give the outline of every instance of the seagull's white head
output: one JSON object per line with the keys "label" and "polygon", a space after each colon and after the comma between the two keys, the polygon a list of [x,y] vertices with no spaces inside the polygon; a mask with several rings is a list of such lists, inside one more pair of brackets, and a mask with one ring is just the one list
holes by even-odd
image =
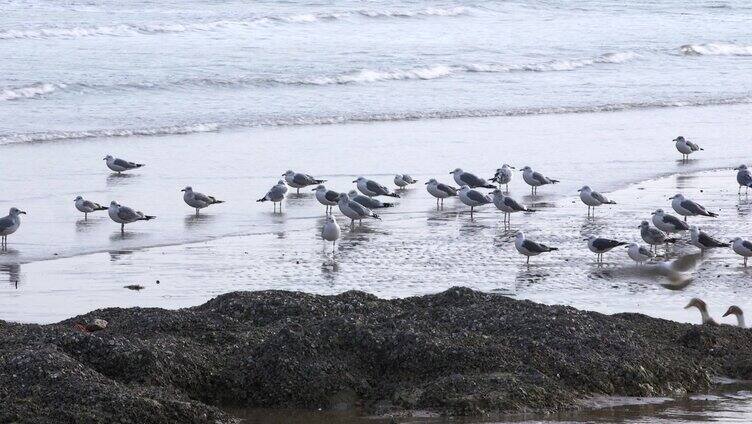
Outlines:
{"label": "seagull's white head", "polygon": [[326,189],[325,185],[321,184],[319,184],[316,188],[311,191],[325,191]]}
{"label": "seagull's white head", "polygon": [[403,177],[403,175],[399,174],[395,174],[395,176],[394,177],[398,179],[402,179]]}
{"label": "seagull's white head", "polygon": [[26,212],[24,211],[22,211],[15,207],[11,207],[9,211],[9,214],[12,216],[16,217],[21,214],[24,214],[25,216]]}
{"label": "seagull's white head", "polygon": [[505,163],[505,164],[502,165],[502,169],[507,169],[512,168],[510,169],[515,169],[515,167],[509,165]]}
{"label": "seagull's white head", "polygon": [[350,197],[349,197],[348,193],[339,193],[338,200],[338,201],[342,202],[343,201],[349,201]]}
{"label": "seagull's white head", "polygon": [[742,241],[742,238],[740,237],[736,237],[730,241],[733,243],[734,243]]}
{"label": "seagull's white head", "polygon": [[747,170],[747,166],[745,164],[742,164],[738,167],[734,169],[736,170]]}
{"label": "seagull's white head", "polygon": [[114,159],[112,155],[107,155],[102,159],[105,160],[110,160]]}
{"label": "seagull's white head", "polygon": [[684,200],[684,196],[683,195],[679,193],[669,198],[669,200],[673,200],[676,199],[682,201],[680,200]]}
{"label": "seagull's white head", "polygon": [[83,197],[79,195],[80,196],[78,196],[73,200],[76,201],[83,200]]}
{"label": "seagull's white head", "polygon": [[115,201],[111,201],[110,206],[111,207],[119,207],[120,205]]}
{"label": "seagull's white head", "polygon": [[281,175],[285,176],[294,176],[295,172],[291,170],[287,170],[284,174]]}
{"label": "seagull's white head", "polygon": [[653,215],[663,215],[665,213],[663,209],[658,209],[651,214]]}
{"label": "seagull's white head", "polygon": [[690,232],[693,234],[697,234],[700,230],[697,226],[694,225],[690,227]]}
{"label": "seagull's white head", "polygon": [[524,232],[520,231],[518,233],[517,231],[516,238],[518,240],[523,240],[525,237]]}
{"label": "seagull's white head", "polygon": [[355,190],[351,190],[347,193],[348,195],[348,197],[353,198],[357,196],[358,194],[359,193]]}
{"label": "seagull's white head", "polygon": [[449,173],[452,175],[457,173],[461,173],[464,171],[460,168],[457,168],[455,169],[451,172]]}
{"label": "seagull's white head", "polygon": [[182,190],[181,191],[189,193],[192,192],[192,188],[191,186],[187,186]]}
{"label": "seagull's white head", "polygon": [[643,220],[639,226],[637,228],[643,229],[644,228],[649,228],[649,224],[648,221]]}
{"label": "seagull's white head", "polygon": [[590,187],[586,185],[584,186],[579,190],[577,191],[584,192],[588,192],[592,191]]}
{"label": "seagull's white head", "polygon": [[285,181],[280,179],[279,181],[278,179],[277,185],[285,185]]}
{"label": "seagull's white head", "polygon": [[685,142],[685,138],[683,136],[679,136],[673,140],[671,141],[680,142]]}
{"label": "seagull's white head", "polygon": [[361,176],[360,176],[355,180],[354,179],[353,183],[357,183],[363,181],[367,180],[366,179],[365,177]]}
{"label": "seagull's white head", "polygon": [[503,197],[504,196],[503,192],[499,189],[496,189],[491,192],[494,196],[499,196]]}
{"label": "seagull's white head", "polygon": [[532,171],[532,168],[530,166],[526,166],[522,168],[519,170],[523,172],[529,171]]}
{"label": "seagull's white head", "polygon": [[437,180],[433,178],[430,179],[425,183],[426,185],[431,184],[437,184]]}
{"label": "seagull's white head", "polygon": [[333,217],[331,216],[326,216],[326,218],[325,218],[327,222],[327,223],[331,223],[335,222]]}

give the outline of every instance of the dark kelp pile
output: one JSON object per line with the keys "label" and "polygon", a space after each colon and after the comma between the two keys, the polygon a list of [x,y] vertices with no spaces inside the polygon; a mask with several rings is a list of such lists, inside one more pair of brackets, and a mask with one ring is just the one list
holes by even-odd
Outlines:
{"label": "dark kelp pile", "polygon": [[[478,415],[511,412],[547,412],[576,408],[580,400],[591,394],[639,396],[670,396],[707,390],[713,376],[752,378],[752,332],[729,326],[693,326],[629,313],[611,316],[560,306],[550,306],[455,287],[440,294],[386,301],[358,291],[329,296],[277,291],[228,293],[197,307],[178,310],[127,308],[104,309],[48,326],[0,322],[0,422],[82,422],[179,423],[232,422],[222,407],[358,408],[378,414],[428,410],[451,415]],[[110,322],[104,330],[88,333],[74,328],[77,322],[91,322],[97,317]]]}

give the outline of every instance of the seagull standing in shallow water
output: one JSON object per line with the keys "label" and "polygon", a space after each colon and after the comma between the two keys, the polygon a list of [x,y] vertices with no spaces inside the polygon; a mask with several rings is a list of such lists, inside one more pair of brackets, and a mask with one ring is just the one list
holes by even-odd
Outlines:
{"label": "seagull standing in shallow water", "polygon": [[7,250],[7,236],[12,234],[19,228],[21,223],[19,215],[22,214],[26,215],[26,212],[18,209],[19,208],[11,207],[8,215],[0,219],[0,246],[3,250]]}
{"label": "seagull standing in shallow water", "polygon": [[124,160],[119,158],[115,158],[111,155],[108,155],[103,158],[106,162],[107,167],[113,171],[117,172],[119,174],[122,172],[138,168],[145,166],[145,165]]}
{"label": "seagull standing in shallow water", "polygon": [[325,214],[330,214],[333,206],[337,205],[339,197],[339,193],[332,190],[327,189],[324,185],[318,185],[317,188],[313,189],[316,198],[318,202],[325,206]]}
{"label": "seagull standing in shallow water", "polygon": [[652,213],[652,222],[657,228],[669,234],[678,233],[689,230],[689,226],[687,223],[672,215],[665,213],[663,209],[658,209]]}
{"label": "seagull standing in shallow water", "polygon": [[410,175],[406,174],[397,174],[394,176],[394,180],[395,186],[396,184],[398,188],[402,189],[408,186],[408,185],[417,183],[417,180],[414,180]]}
{"label": "seagull standing in shallow water", "polygon": [[689,155],[695,151],[704,150],[694,143],[690,141],[685,139],[682,135],[673,140],[676,148],[682,155],[682,160],[688,160]]}
{"label": "seagull standing in shallow water", "polygon": [[743,262],[745,268],[747,266],[748,258],[752,256],[752,242],[744,240],[740,237],[737,237],[732,240],[732,247],[734,252],[743,257]]}
{"label": "seagull standing in shallow water", "polygon": [[360,176],[352,182],[357,184],[356,185],[359,191],[368,197],[372,197],[381,195],[393,197],[397,198],[401,197],[398,194],[390,192],[388,188],[372,180]]}
{"label": "seagull standing in shallow water", "polygon": [[738,171],[736,177],[739,187],[738,194],[741,194],[741,187],[745,187],[745,193],[747,193],[749,188],[752,187],[752,175],[745,164],[743,164],[738,167],[734,169]]}
{"label": "seagull standing in shallow water", "polygon": [[93,212],[102,210],[106,210],[109,208],[101,206],[97,203],[87,200],[86,200],[81,196],[77,196],[75,199],[75,207],[81,212],[85,213],[85,220],[89,219],[88,218],[88,214]]}
{"label": "seagull standing in shallow water", "polygon": [[617,247],[626,245],[628,243],[615,240],[591,236],[583,240],[588,241],[588,247],[592,252],[597,254],[597,262],[602,264],[603,258],[603,254]]}
{"label": "seagull standing in shallow water", "polygon": [[717,217],[718,214],[708,211],[701,205],[691,200],[687,199],[681,194],[677,194],[668,200],[672,200],[672,208],[679,214],[683,216],[686,222],[688,216],[698,216],[696,215],[711,217]]}
{"label": "seagull standing in shallow water", "polygon": [[458,191],[455,187],[438,182],[437,180],[433,178],[426,182],[426,188],[429,193],[430,194],[437,199],[437,209],[440,202],[443,207],[443,202],[445,198],[456,196],[458,195]]}
{"label": "seagull standing in shallow water", "polygon": [[310,175],[301,173],[297,173],[291,170],[287,170],[283,175],[286,183],[291,187],[296,189],[298,194],[300,193],[300,189],[308,186],[320,184],[325,182],[327,180],[317,179]]}
{"label": "seagull standing in shallow water", "polygon": [[341,193],[338,202],[338,206],[341,212],[346,216],[351,219],[351,226],[354,225],[355,220],[358,220],[362,225],[362,219],[367,218],[371,218],[381,220],[380,217],[369,209],[357,202],[349,198],[348,193]]}
{"label": "seagull standing in shallow water", "polygon": [[631,243],[628,247],[628,256],[635,261],[638,265],[653,258],[655,256],[652,252],[636,243]]}
{"label": "seagull standing in shallow water", "polygon": [[331,241],[333,246],[332,249],[332,254],[335,254],[336,242],[341,236],[341,230],[335,219],[331,216],[327,216],[326,221],[323,227],[322,232],[322,238],[327,241]]}
{"label": "seagull standing in shallow water", "polygon": [[475,207],[481,206],[493,202],[493,201],[490,197],[470,188],[469,186],[463,185],[458,192],[460,201],[471,208],[470,213],[472,218],[473,212]]}
{"label": "seagull standing in shallow water", "polygon": [[550,184],[555,184],[559,182],[558,180],[551,179],[537,172],[533,171],[531,167],[525,166],[519,171],[523,172],[523,179],[527,184],[531,186],[531,195],[537,195],[537,187]]}
{"label": "seagull standing in shallow water", "polygon": [[511,214],[518,212],[536,212],[537,210],[528,208],[509,196],[504,195],[500,189],[497,189],[492,192],[494,205],[503,212],[504,224],[511,223]]}
{"label": "seagull standing in shallow water", "polygon": [[461,187],[466,184],[470,188],[487,188],[492,189],[497,188],[489,183],[484,179],[477,176],[471,173],[463,171],[461,168],[457,168],[448,174],[452,175],[456,183]]}
{"label": "seagull standing in shallow water", "polygon": [[675,243],[677,239],[673,238],[668,238],[663,232],[656,228],[652,228],[648,222],[649,221],[642,221],[638,227],[641,231],[641,236],[644,241],[649,245],[657,250],[657,246],[662,245],[666,245],[666,250],[668,250],[668,243]]}
{"label": "seagull standing in shallow water", "polygon": [[354,201],[362,205],[367,208],[372,209],[378,209],[383,208],[394,207],[396,203],[391,203],[383,202],[376,198],[370,197],[360,194],[355,190],[350,190],[348,193],[349,198]]}
{"label": "seagull standing in shallow water", "polygon": [[282,203],[281,203],[284,199],[287,192],[287,187],[284,180],[279,180],[277,184],[272,187],[264,196],[256,201],[259,202],[272,201],[274,208],[274,213],[276,213],[276,207],[279,202],[279,210],[282,214]]}
{"label": "seagull standing in shallow water", "polygon": [[690,229],[690,237],[691,235],[690,243],[694,246],[700,249],[703,254],[706,249],[728,247],[731,245],[730,244],[722,242],[712,237],[703,231],[701,231],[697,226],[692,226]]}
{"label": "seagull standing in shallow water", "polygon": [[138,221],[147,221],[157,218],[154,216],[146,215],[140,211],[136,211],[129,207],[123,206],[112,200],[108,209],[108,213],[111,219],[115,222],[121,224],[121,234],[124,234],[124,225]]}
{"label": "seagull standing in shallow water", "polygon": [[594,218],[595,207],[600,206],[604,204],[616,204],[616,202],[610,200],[605,196],[598,192],[594,191],[587,185],[582,187],[579,191],[579,196],[583,203],[585,203],[588,207],[588,217],[592,216],[591,215],[591,207],[592,209],[592,215]]}
{"label": "seagull standing in shallow water", "polygon": [[501,185],[505,185],[505,190],[508,194],[509,190],[508,185],[511,181],[512,177],[512,169],[516,169],[508,164],[503,164],[502,167],[497,169],[495,174],[491,181],[499,184],[499,190],[501,187]]}
{"label": "seagull standing in shallow water", "polygon": [[543,253],[559,250],[555,247],[551,247],[526,239],[524,233],[520,231],[517,234],[515,240],[515,247],[519,253],[527,257],[526,265],[527,263],[529,266],[531,256],[536,256]]}
{"label": "seagull standing in shallow water", "polygon": [[216,204],[224,203],[224,201],[216,199],[215,197],[206,195],[198,192],[193,191],[192,186],[188,186],[181,190],[184,194],[183,193],[183,198],[184,202],[195,209],[197,217],[199,214],[200,209],[205,208],[211,205]]}

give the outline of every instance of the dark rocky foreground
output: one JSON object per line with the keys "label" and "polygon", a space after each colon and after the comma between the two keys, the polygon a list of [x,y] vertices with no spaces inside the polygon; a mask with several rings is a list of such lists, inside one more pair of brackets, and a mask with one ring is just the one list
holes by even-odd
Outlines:
{"label": "dark rocky foreground", "polygon": [[[205,423],[233,422],[218,408],[239,406],[323,408],[357,407],[371,413],[401,413],[416,410],[430,410],[448,414],[487,414],[500,412],[553,411],[578,407],[578,401],[592,393],[637,396],[674,395],[707,390],[713,375],[752,379],[752,332],[729,326],[693,326],[631,314],[610,316],[558,306],[547,306],[455,287],[441,294],[397,300],[382,300],[359,291],[330,297],[280,291],[228,293],[197,307],[173,311],[158,309],[104,309],[52,325],[24,325],[0,322],[0,422]],[[75,323],[96,318],[110,321],[106,329],[89,334],[73,328]]]}

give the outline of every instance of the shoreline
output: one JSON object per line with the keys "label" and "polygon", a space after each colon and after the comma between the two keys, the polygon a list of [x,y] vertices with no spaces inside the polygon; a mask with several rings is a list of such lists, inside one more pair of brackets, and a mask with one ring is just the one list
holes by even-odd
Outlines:
{"label": "shoreline", "polygon": [[[278,291],[225,293],[197,307],[175,310],[148,308],[105,308],[49,325],[0,323],[5,342],[0,346],[1,420],[47,423],[54,418],[72,421],[88,416],[100,420],[151,417],[151,422],[234,422],[217,407],[258,407],[340,410],[359,408],[376,415],[408,416],[414,411],[428,411],[442,415],[487,416],[497,413],[561,412],[570,410],[590,395],[645,396],[673,396],[707,392],[716,377],[752,379],[752,332],[727,325],[713,327],[682,324],[637,314],[604,315],[562,306],[551,306],[456,287],[437,294],[387,300],[355,290],[332,296]],[[108,320],[106,329],[87,334],[72,329],[76,322],[90,322],[96,318]]]}

